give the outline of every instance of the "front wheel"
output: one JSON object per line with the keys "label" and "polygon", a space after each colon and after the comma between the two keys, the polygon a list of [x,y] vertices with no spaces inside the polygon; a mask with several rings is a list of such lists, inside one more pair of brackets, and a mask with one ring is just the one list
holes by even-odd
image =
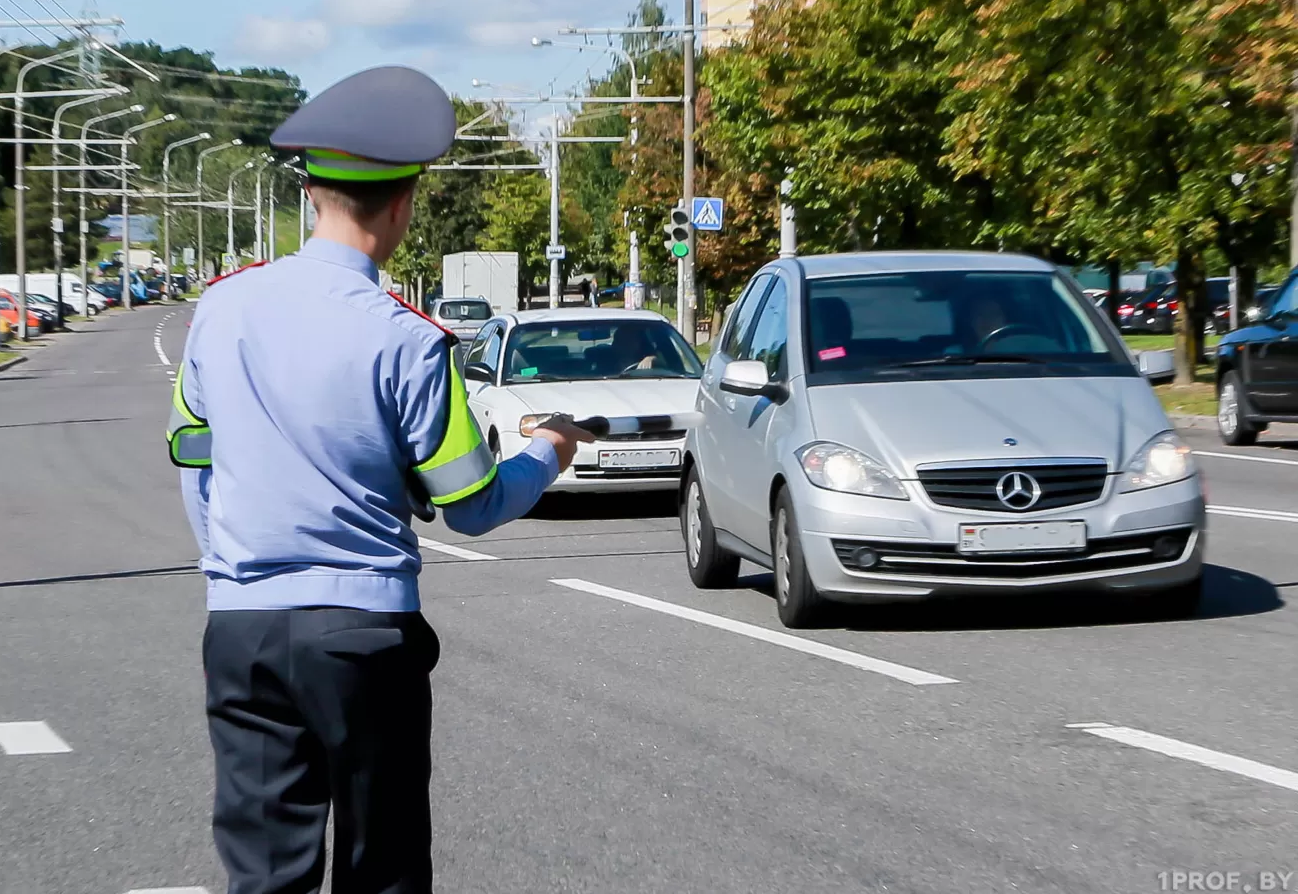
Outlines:
{"label": "front wheel", "polygon": [[1219,390],[1219,404],[1217,416],[1220,436],[1225,444],[1232,446],[1247,446],[1256,443],[1258,431],[1243,414],[1242,405],[1242,390],[1238,374],[1233,370],[1226,373],[1222,378]]}
{"label": "front wheel", "polygon": [[681,523],[686,549],[687,565],[692,582],[701,589],[719,589],[732,588],[737,584],[740,558],[727,552],[716,544],[716,535],[703,494],[697,465],[691,468],[686,478],[681,509]]}
{"label": "front wheel", "polygon": [[814,625],[823,611],[823,599],[814,587],[807,570],[792,500],[788,490],[783,488],[777,497],[771,527],[772,552],[778,615],[784,626],[793,629],[806,628]]}

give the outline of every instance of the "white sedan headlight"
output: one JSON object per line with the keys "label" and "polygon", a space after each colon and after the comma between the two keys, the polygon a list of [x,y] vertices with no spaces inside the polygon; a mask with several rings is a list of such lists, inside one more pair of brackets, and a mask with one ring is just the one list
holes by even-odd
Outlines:
{"label": "white sedan headlight", "polygon": [[899,500],[909,499],[901,483],[886,466],[858,450],[834,443],[821,442],[808,445],[800,450],[797,455],[808,480],[815,486],[832,491]]}
{"label": "white sedan headlight", "polygon": [[1175,433],[1169,431],[1156,436],[1144,445],[1129,461],[1121,478],[1120,491],[1129,492],[1174,483],[1192,477],[1197,471],[1190,449]]}

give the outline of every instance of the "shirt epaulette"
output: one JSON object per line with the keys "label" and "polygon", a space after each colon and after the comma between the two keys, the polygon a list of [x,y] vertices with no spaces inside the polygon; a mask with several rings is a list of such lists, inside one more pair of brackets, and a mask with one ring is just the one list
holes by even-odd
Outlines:
{"label": "shirt epaulette", "polygon": [[448,329],[438,323],[426,314],[394,292],[390,291],[387,293],[401,305],[429,323],[442,332],[446,338],[449,346],[453,348],[460,343],[460,338]]}
{"label": "shirt epaulette", "polygon": [[212,286],[245,271],[255,268],[267,265],[269,261],[263,260],[242,267],[228,273],[223,274],[214,278],[207,283],[208,287]]}

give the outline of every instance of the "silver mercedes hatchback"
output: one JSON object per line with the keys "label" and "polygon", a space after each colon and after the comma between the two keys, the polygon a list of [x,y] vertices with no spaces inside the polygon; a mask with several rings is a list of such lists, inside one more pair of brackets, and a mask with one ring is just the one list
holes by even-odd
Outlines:
{"label": "silver mercedes hatchback", "polygon": [[690,576],[700,588],[734,587],[741,558],[773,570],[780,619],[790,628],[811,625],[824,601],[899,602],[935,597],[1006,593],[1109,592],[1148,600],[1166,615],[1191,616],[1199,606],[1205,541],[1205,502],[1196,465],[1117,332],[1068,275],[1049,263],[1024,256],[968,252],[878,253],[780,259],[758,272],[731,310],[706,367],[697,402],[704,422],[687,437],[681,493],[681,521]]}

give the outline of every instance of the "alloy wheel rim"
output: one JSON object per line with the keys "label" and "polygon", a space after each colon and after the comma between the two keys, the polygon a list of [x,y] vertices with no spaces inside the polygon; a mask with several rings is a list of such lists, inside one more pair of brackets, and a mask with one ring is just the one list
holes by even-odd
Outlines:
{"label": "alloy wheel rim", "polygon": [[789,537],[787,529],[787,515],[782,508],[777,514],[775,538],[775,580],[778,600],[781,605],[787,605],[789,596],[789,561],[788,557]]}
{"label": "alloy wheel rim", "polygon": [[1238,402],[1234,383],[1228,383],[1223,388],[1221,395],[1218,416],[1219,426],[1224,434],[1229,436],[1234,434],[1237,427],[1237,420]]}
{"label": "alloy wheel rim", "polygon": [[697,567],[701,553],[701,497],[698,482],[692,482],[687,497],[687,547],[691,567]]}

